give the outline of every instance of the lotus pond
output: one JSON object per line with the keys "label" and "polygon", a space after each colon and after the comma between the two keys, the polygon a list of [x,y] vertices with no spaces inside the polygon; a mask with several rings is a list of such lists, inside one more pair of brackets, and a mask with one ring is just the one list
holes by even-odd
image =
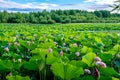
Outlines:
{"label": "lotus pond", "polygon": [[120,80],[120,28],[120,24],[111,24],[113,23],[105,24],[97,24],[93,23],[95,24],[55,24],[51,25],[29,24],[0,24],[0,80]]}

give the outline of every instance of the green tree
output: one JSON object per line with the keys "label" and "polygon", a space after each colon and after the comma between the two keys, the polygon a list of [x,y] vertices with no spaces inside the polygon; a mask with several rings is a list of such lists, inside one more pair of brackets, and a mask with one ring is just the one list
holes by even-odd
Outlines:
{"label": "green tree", "polygon": [[107,18],[110,17],[110,12],[105,10],[101,10],[100,13],[101,13],[103,18]]}
{"label": "green tree", "polygon": [[52,24],[56,23],[54,20],[50,19],[48,20],[48,24]]}
{"label": "green tree", "polygon": [[94,11],[94,14],[98,17],[102,17],[102,13],[99,11]]}
{"label": "green tree", "polygon": [[5,23],[7,23],[8,19],[8,12],[7,11],[3,11],[0,15],[0,22]]}
{"label": "green tree", "polygon": [[30,23],[39,23],[38,19],[39,18],[35,17],[34,13],[30,13],[29,20],[30,18]]}
{"label": "green tree", "polygon": [[[6,11],[0,12],[0,23],[8,23],[6,22],[11,23],[41,23],[46,24],[50,23],[48,24],[57,23],[83,23],[90,22],[88,23],[93,22],[119,22],[120,20],[120,14],[116,13],[117,14],[111,14],[109,11],[103,10],[91,12],[86,11],[82,10],[52,10],[50,11],[44,10],[41,12],[37,12],[23,13],[17,12],[19,13],[9,13]],[[115,21],[112,21],[113,20]]]}

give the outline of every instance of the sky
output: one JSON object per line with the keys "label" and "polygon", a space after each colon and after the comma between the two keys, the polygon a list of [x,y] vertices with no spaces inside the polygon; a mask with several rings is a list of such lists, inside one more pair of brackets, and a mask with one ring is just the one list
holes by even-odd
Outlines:
{"label": "sky", "polygon": [[111,10],[111,6],[110,8],[109,6],[114,4],[114,1],[117,1],[115,0],[0,0],[0,11],[6,10],[10,12],[27,12],[40,11],[45,9],[47,10],[51,10],[55,9],[53,10],[60,9],[65,10],[65,9],[69,10],[67,9],[74,9],[85,10],[89,11],[100,10]]}

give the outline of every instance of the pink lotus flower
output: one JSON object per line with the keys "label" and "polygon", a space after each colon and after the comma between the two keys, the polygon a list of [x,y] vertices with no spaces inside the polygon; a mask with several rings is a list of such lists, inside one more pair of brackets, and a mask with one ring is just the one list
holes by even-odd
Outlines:
{"label": "pink lotus flower", "polygon": [[97,57],[93,59],[95,60],[93,61],[98,62],[98,61],[101,62],[101,59],[98,57]]}
{"label": "pink lotus flower", "polygon": [[103,62],[96,62],[96,65],[100,66],[102,68],[106,68],[106,64]]}
{"label": "pink lotus flower", "polygon": [[8,49],[10,48],[6,47],[3,49],[8,52],[10,50]]}
{"label": "pink lotus flower", "polygon": [[85,69],[84,72],[87,74],[91,74],[91,71],[89,69]]}
{"label": "pink lotus flower", "polygon": [[63,55],[63,51],[61,50],[59,53],[60,57],[61,56]]}
{"label": "pink lotus flower", "polygon": [[74,43],[73,46],[76,47],[78,46],[77,43]]}
{"label": "pink lotus flower", "polygon": [[80,56],[80,53],[78,52],[75,53],[76,56]]}
{"label": "pink lotus flower", "polygon": [[50,53],[52,53],[52,48],[49,48],[48,51]]}

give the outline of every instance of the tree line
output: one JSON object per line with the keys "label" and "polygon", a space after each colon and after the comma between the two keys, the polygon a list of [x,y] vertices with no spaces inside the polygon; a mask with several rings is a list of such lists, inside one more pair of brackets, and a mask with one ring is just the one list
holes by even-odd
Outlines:
{"label": "tree line", "polygon": [[40,12],[21,13],[20,12],[14,13],[10,12],[12,13],[10,13],[6,11],[0,12],[0,23],[37,23],[46,24],[61,23],[115,23],[120,22],[120,14],[114,13],[111,14],[109,11],[103,10],[91,12],[80,10],[52,10],[50,11],[44,10]]}

